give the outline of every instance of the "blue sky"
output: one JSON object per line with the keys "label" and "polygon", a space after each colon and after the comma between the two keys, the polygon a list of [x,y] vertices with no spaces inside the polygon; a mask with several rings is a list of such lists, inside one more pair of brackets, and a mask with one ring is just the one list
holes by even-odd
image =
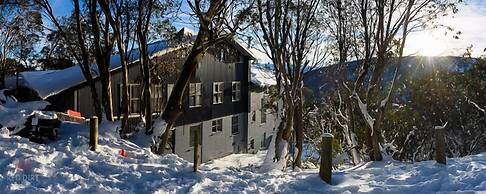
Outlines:
{"label": "blue sky", "polygon": [[[431,29],[413,33],[409,36],[406,45],[405,53],[409,55],[413,54],[430,55],[450,55],[457,56],[462,54],[468,46],[473,45],[473,56],[480,56],[486,53],[482,51],[486,48],[486,0],[465,0],[465,3],[459,6],[459,13],[447,16],[439,19],[439,23],[449,26],[462,32],[459,39],[454,39],[449,31],[446,36],[446,30],[443,28]],[[72,10],[72,2],[69,0],[51,0],[52,7],[56,15],[59,16],[70,14]],[[191,24],[189,16],[184,14],[178,18],[174,18],[174,26],[178,29],[183,27],[187,27],[195,31],[197,26]],[[184,0],[181,9],[187,13],[189,9],[186,0]],[[265,58],[262,53],[257,53],[261,58]]]}
{"label": "blue sky", "polygon": [[[55,15],[58,16],[63,16],[71,14],[71,13],[73,9],[73,5],[71,0],[49,0],[50,3]],[[177,18],[173,18],[173,25],[178,29],[179,29],[183,27],[187,27],[193,30],[195,30],[196,27],[195,27],[189,23],[189,16],[183,14]],[[180,9],[184,12],[188,12],[189,8],[189,7],[186,0],[181,1],[183,2]]]}

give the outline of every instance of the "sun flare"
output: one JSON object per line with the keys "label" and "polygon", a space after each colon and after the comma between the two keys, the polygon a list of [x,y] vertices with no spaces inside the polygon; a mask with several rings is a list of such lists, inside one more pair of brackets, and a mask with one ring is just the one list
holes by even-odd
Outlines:
{"label": "sun flare", "polygon": [[436,38],[432,36],[429,36],[425,34],[422,34],[417,36],[411,37],[411,39],[409,43],[410,49],[412,52],[422,56],[438,56],[443,55],[446,49],[443,43]]}

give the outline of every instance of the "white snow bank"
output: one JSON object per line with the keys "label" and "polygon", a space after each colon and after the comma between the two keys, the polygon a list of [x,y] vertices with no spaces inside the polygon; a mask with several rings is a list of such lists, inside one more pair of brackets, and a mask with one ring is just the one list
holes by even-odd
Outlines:
{"label": "white snow bank", "polygon": [[35,114],[40,118],[50,117],[50,115],[47,115],[37,110],[44,109],[49,103],[45,101],[18,102],[14,97],[4,95],[4,90],[0,90],[0,125],[4,127],[10,127],[15,128],[15,132],[23,128],[27,118],[32,115]]}
{"label": "white snow bank", "polygon": [[276,81],[274,73],[272,71],[260,64],[256,64],[251,66],[251,82],[259,86],[265,87],[263,86],[269,86],[276,85]]}
{"label": "white snow bank", "polygon": [[[448,159],[448,166],[436,165],[434,161],[428,161],[410,164],[391,161],[366,163],[349,169],[333,172],[333,186],[326,184],[319,178],[317,169],[298,172],[288,171],[274,171],[267,173],[259,173],[259,168],[266,155],[265,151],[257,154],[235,154],[201,165],[197,173],[192,173],[192,164],[174,155],[159,156],[151,153],[148,148],[139,146],[129,141],[119,139],[116,130],[118,124],[103,122],[100,126],[99,152],[88,151],[88,125],[63,123],[60,130],[61,140],[45,145],[33,143],[24,138],[12,137],[4,134],[4,129],[0,129],[0,189],[0,193],[179,193],[422,193],[450,192],[455,193],[470,193],[486,191],[486,153],[460,158]],[[123,148],[127,154],[125,158],[118,153]]]}
{"label": "white snow bank", "polygon": [[[271,140],[269,148],[264,160],[259,171],[264,173],[267,172],[276,171],[280,171],[285,170],[287,162],[288,148],[288,142],[285,140],[281,139],[279,144],[278,145],[277,150],[275,150],[275,144],[277,136],[275,134]],[[276,157],[275,153],[279,152],[279,157],[277,161]]]}

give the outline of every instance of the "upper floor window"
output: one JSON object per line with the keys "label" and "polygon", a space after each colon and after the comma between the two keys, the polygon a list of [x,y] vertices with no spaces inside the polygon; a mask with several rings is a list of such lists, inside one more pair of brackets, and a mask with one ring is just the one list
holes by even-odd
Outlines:
{"label": "upper floor window", "polygon": [[214,82],[213,85],[213,104],[219,104],[223,103],[223,82]]}
{"label": "upper floor window", "polygon": [[235,116],[233,116],[232,119],[232,134],[238,134],[239,132],[239,116],[237,115]]}
{"label": "upper floor window", "polygon": [[212,123],[212,132],[222,132],[222,127],[223,119],[215,119],[217,120],[213,120]]}
{"label": "upper floor window", "polygon": [[201,95],[202,97],[201,90],[201,83],[190,83],[189,86],[189,107],[197,107],[201,106]]}
{"label": "upper floor window", "polygon": [[241,92],[240,81],[233,81],[232,84],[232,100],[233,102],[238,101],[240,100]]}

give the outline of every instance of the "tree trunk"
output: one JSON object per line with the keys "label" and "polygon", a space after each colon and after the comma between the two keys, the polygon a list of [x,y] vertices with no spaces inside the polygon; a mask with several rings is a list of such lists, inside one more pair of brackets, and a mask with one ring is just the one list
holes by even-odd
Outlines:
{"label": "tree trunk", "polygon": [[[106,116],[107,121],[113,121],[112,93],[111,86],[111,76],[109,70],[113,44],[110,39],[108,34],[105,34],[103,41],[101,38],[101,28],[99,22],[97,7],[97,1],[93,0],[88,1],[89,12],[91,24],[91,30],[93,34],[94,41],[93,45],[96,62],[98,69],[101,86],[102,97],[102,101]],[[106,18],[105,29],[109,29],[109,24]],[[104,47],[101,46],[102,40],[104,44]]]}
{"label": "tree trunk", "polygon": [[151,17],[152,12],[153,0],[148,1],[138,0],[138,18],[136,30],[137,38],[138,36],[139,52],[140,52],[139,61],[141,68],[142,74],[143,90],[142,94],[143,110],[141,111],[145,117],[145,134],[153,134],[152,124],[152,120],[151,93],[151,85],[150,66],[150,62],[148,50],[148,42],[147,38],[149,30],[149,25]]}
{"label": "tree trunk", "polygon": [[[91,66],[89,62],[89,56],[87,51],[82,29],[81,23],[80,14],[79,0],[73,0],[74,8],[74,14],[76,21],[76,33],[78,41],[79,46],[81,50],[82,58],[80,68],[87,82],[90,89],[92,101],[93,101],[93,105],[95,109],[95,113],[98,118],[98,122],[102,122],[102,110],[95,84],[94,80],[91,73]],[[63,29],[56,23],[59,30]],[[51,16],[54,17],[52,14],[51,12]],[[67,38],[64,36],[65,40]]]}
{"label": "tree trunk", "polygon": [[164,119],[167,124],[165,132],[163,134],[158,146],[157,153],[160,154],[165,154],[165,146],[167,145],[169,138],[170,130],[177,119],[182,113],[183,109],[182,102],[182,98],[188,84],[191,76],[195,70],[198,63],[202,58],[207,49],[202,47],[202,40],[204,35],[200,32],[197,37],[192,49],[185,62],[184,63],[183,68],[179,77],[173,88],[166,107],[162,115],[162,119]]}
{"label": "tree trunk", "polygon": [[303,103],[302,88],[298,88],[297,95],[297,99],[295,107],[294,120],[294,128],[296,132],[296,143],[295,147],[297,148],[297,152],[295,155],[296,157],[294,161],[293,168],[297,167],[301,168],[302,167],[302,163],[301,159],[303,151],[303,140],[304,136],[303,119]]}
{"label": "tree trunk", "polygon": [[353,101],[351,98],[347,98],[349,99],[349,105],[347,106],[347,110],[348,118],[349,116],[347,127],[348,125],[348,130],[345,135],[346,135],[346,139],[350,148],[350,152],[353,160],[354,165],[361,163],[361,157],[357,146],[357,142],[356,138],[354,120],[354,113],[353,109],[354,105]]}
{"label": "tree trunk", "polygon": [[381,104],[379,99],[380,93],[379,89],[382,82],[381,79],[383,75],[384,70],[386,66],[385,57],[385,53],[381,53],[379,50],[377,60],[377,64],[373,72],[372,78],[369,84],[369,86],[366,100],[370,109],[368,110],[375,110],[379,111],[375,114],[375,118],[372,128],[370,125],[371,139],[370,152],[368,153],[372,161],[380,161],[383,159],[381,153],[379,145],[380,141],[379,135],[381,135],[381,124],[382,118],[380,115],[380,109]]}
{"label": "tree trunk", "polygon": [[102,99],[104,107],[106,118],[109,121],[114,121],[113,116],[112,98],[111,81],[111,76],[109,72],[106,72],[101,79]]}
{"label": "tree trunk", "polygon": [[138,33],[140,48],[140,63],[142,71],[143,79],[143,95],[142,93],[143,101],[143,112],[145,116],[145,130],[146,134],[151,134],[153,129],[152,128],[152,118],[151,95],[151,88],[150,63],[148,55],[149,55],[148,51],[147,50],[147,42],[146,37],[144,32],[140,32]]}
{"label": "tree trunk", "polygon": [[2,60],[0,63],[0,89],[5,88],[5,77],[4,64]]}
{"label": "tree trunk", "polygon": [[118,41],[118,48],[121,61],[122,69],[122,89],[121,93],[122,97],[121,107],[122,111],[121,130],[120,134],[122,138],[126,138],[126,134],[130,133],[129,132],[129,125],[128,120],[129,122],[130,106],[129,98],[128,75],[128,63],[127,59],[125,55],[125,48],[121,39],[120,37],[117,41]]}

